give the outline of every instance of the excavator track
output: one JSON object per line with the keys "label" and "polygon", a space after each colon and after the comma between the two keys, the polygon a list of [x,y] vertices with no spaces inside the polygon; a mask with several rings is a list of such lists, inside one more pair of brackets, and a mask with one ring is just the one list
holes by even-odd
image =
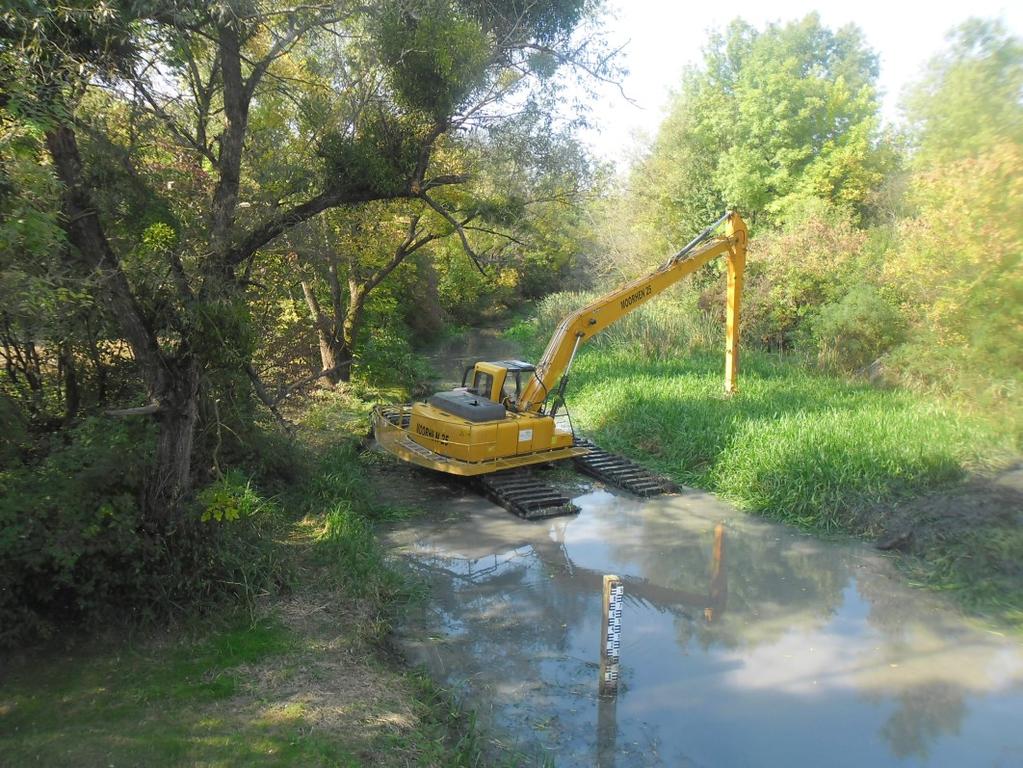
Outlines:
{"label": "excavator track", "polygon": [[589,449],[589,453],[574,458],[575,465],[579,470],[604,482],[641,497],[646,497],[679,492],[679,487],[668,479],[654,473],[631,460],[604,450],[588,439],[576,437],[575,445]]}
{"label": "excavator track", "polygon": [[579,508],[571,502],[570,498],[556,489],[540,481],[528,470],[516,469],[479,476],[475,481],[485,496],[522,518],[532,520],[579,513]]}

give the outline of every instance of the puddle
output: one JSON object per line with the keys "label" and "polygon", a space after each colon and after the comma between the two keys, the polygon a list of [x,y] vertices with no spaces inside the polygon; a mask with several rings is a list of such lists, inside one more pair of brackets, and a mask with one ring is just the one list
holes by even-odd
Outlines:
{"label": "puddle", "polygon": [[[431,586],[431,596],[397,631],[410,661],[424,664],[439,682],[454,689],[500,745],[565,766],[1023,765],[1023,650],[1019,642],[970,625],[935,595],[908,589],[886,560],[866,547],[823,541],[737,512],[700,491],[647,501],[597,488],[574,499],[583,511],[575,517],[528,523],[487,502],[442,483],[423,482],[426,503],[446,518],[392,528],[386,539],[394,554]],[[620,692],[613,702],[597,698],[602,576],[619,574],[625,583]],[[724,522],[722,557],[714,563],[715,526]]]}

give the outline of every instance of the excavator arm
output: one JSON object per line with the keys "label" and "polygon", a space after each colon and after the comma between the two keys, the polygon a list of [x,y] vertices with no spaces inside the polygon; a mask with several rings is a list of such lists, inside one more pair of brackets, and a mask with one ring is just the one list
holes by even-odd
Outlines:
{"label": "excavator arm", "polygon": [[[737,390],[739,315],[746,252],[747,228],[738,213],[728,212],[653,273],[630,282],[566,317],[558,327],[536,369],[535,375],[520,395],[519,412],[538,412],[550,394],[566,381],[575,355],[582,343],[614,323],[672,285],[719,256],[725,256],[727,264],[727,321],[725,391],[730,394]],[[725,222],[725,234],[713,236],[712,232]]]}

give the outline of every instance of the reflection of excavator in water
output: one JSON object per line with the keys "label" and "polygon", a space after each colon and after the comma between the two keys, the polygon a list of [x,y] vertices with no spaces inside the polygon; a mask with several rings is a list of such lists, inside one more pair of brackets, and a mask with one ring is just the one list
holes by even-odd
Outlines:
{"label": "reflection of excavator in water", "polygon": [[[656,271],[630,282],[566,317],[560,324],[537,366],[519,361],[479,362],[464,374],[463,387],[433,395],[427,401],[395,406],[377,406],[373,413],[374,436],[381,449],[409,463],[455,475],[477,477],[485,492],[510,510],[529,519],[574,511],[566,497],[535,479],[521,467],[573,458],[580,469],[618,487],[645,496],[675,489],[672,484],[626,459],[608,453],[575,436],[570,424],[555,421],[564,399],[572,363],[581,344],[686,276],[721,255],[727,261],[727,287],[725,392],[735,392],[738,363],[739,316],[747,237],[746,226],[738,214],[730,211],[701,233]],[[724,223],[724,234],[713,234]]]}

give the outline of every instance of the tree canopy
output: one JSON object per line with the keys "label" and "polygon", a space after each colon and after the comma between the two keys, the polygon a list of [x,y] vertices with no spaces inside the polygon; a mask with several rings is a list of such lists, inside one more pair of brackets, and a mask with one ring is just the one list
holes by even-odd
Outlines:
{"label": "tree canopy", "polygon": [[800,21],[769,25],[760,31],[739,20],[709,38],[702,66],[687,70],[647,157],[634,169],[630,184],[650,235],[673,245],[730,206],[742,210],[755,225],[780,223],[801,200],[815,197],[853,208],[862,206],[869,192],[881,179],[890,161],[880,142],[876,82],[879,62],[856,27],[828,30],[814,13]]}

